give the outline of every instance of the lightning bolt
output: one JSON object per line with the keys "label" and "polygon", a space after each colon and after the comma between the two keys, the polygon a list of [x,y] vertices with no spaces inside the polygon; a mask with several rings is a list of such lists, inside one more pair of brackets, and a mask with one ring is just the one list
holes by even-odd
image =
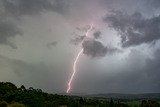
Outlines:
{"label": "lightning bolt", "polygon": [[[73,72],[70,78],[68,83],[68,87],[66,93],[70,93],[69,92],[71,88],[72,81],[77,71],[76,70],[76,66],[79,59],[83,52],[83,49],[81,49],[78,53],[74,61],[73,66]],[[87,37],[89,33],[92,29],[93,27],[93,22],[85,34],[85,37]],[[83,38],[83,41],[81,43],[81,46],[84,40]]]}

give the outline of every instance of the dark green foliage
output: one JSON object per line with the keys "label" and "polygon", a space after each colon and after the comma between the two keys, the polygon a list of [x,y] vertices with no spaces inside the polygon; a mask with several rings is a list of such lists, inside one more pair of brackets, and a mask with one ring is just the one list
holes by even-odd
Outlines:
{"label": "dark green foliage", "polygon": [[[17,88],[14,84],[7,82],[0,82],[0,107],[40,107],[160,107],[159,103],[157,101],[151,100],[144,100],[140,103],[136,105],[132,105],[132,103],[128,103],[127,104],[128,100],[117,100],[113,99],[107,100],[109,99],[91,98],[74,96],[61,95],[53,94],[55,95],[42,92],[43,91],[39,89],[35,89],[31,87],[28,89],[26,89],[23,85],[19,88]],[[17,103],[18,102],[20,103]]]}
{"label": "dark green foliage", "polygon": [[148,101],[144,100],[143,100],[140,105],[140,107],[160,107],[160,105],[157,101],[151,100],[146,100]]}
{"label": "dark green foliage", "polygon": [[0,103],[0,107],[7,107],[8,103],[7,105],[7,102],[3,101],[1,102]]}
{"label": "dark green foliage", "polygon": [[6,94],[8,92],[14,91],[17,90],[17,87],[13,84],[9,82],[0,82],[0,93],[2,96]]}
{"label": "dark green foliage", "polygon": [[16,102],[10,104],[9,103],[7,107],[26,107],[24,105]]}

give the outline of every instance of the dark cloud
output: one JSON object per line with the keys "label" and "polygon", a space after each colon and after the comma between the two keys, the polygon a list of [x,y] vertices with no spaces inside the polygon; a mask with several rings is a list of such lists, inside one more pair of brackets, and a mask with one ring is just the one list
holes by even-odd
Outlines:
{"label": "dark cloud", "polygon": [[0,44],[5,44],[10,46],[15,49],[18,48],[13,43],[9,42],[8,38],[11,37],[13,37],[17,35],[22,34],[22,31],[17,27],[17,23],[12,23],[20,20],[22,15],[36,15],[46,11],[51,11],[56,12],[61,14],[65,14],[68,10],[68,4],[67,0],[13,0],[1,0],[0,3],[1,6],[0,11],[0,18],[1,16],[0,23]]}
{"label": "dark cloud", "polygon": [[99,31],[97,31],[93,33],[94,38],[97,39],[101,37],[102,33]]}
{"label": "dark cloud", "polygon": [[158,87],[157,88],[157,90],[160,90],[160,82],[157,81],[160,81],[159,77],[160,75],[160,71],[159,73],[160,69],[160,65],[159,67],[160,63],[160,55],[159,57],[160,53],[160,49],[158,50],[156,50],[154,54],[154,58],[152,59],[150,59],[146,60],[147,66],[145,69],[146,72],[148,76],[152,81],[150,81],[154,83],[154,86]]}
{"label": "dark cloud", "polygon": [[148,6],[149,7],[151,7],[149,8],[153,10],[156,9],[160,9],[160,1],[158,0],[152,0],[154,1],[148,0],[143,0],[144,4]]}
{"label": "dark cloud", "polygon": [[126,13],[125,13],[118,11],[113,11],[112,14],[106,16],[106,18],[104,19],[110,27],[116,29],[114,30],[118,31],[121,36],[122,47],[127,47],[135,45],[139,45],[143,43],[149,43],[157,40],[160,39],[160,16],[157,16],[150,18],[147,19],[143,17],[141,13],[137,12],[131,15],[129,15]]}
{"label": "dark cloud", "polygon": [[160,1],[158,0],[117,0],[119,1],[115,0],[102,0],[102,5],[104,6],[109,10],[118,10],[127,11],[129,13],[133,13],[137,11],[143,13],[143,15],[148,16],[152,16],[158,13],[159,13],[160,8],[159,4],[160,6]]}
{"label": "dark cloud", "polygon": [[8,39],[8,38],[13,37],[16,35],[21,35],[22,33],[22,32],[14,23],[7,21],[0,20],[0,44],[5,44],[10,46],[15,49],[16,49],[16,47],[13,42],[12,44]]}
{"label": "dark cloud", "polygon": [[44,0],[46,1],[42,0],[13,0],[15,1],[9,0],[2,0],[2,2],[6,12],[17,17],[18,15],[18,17],[22,15],[35,15],[42,12],[46,10],[58,12],[56,13],[64,13],[68,10],[67,7],[68,9],[67,1],[65,0]]}
{"label": "dark cloud", "polygon": [[[90,25],[87,25],[83,27],[76,27],[76,30],[79,31],[75,33],[74,31],[73,35],[76,36],[72,39],[71,40],[70,42],[75,45],[77,45],[82,42],[85,38],[86,37],[85,32],[87,32],[88,29],[90,29]],[[94,35],[95,38],[101,35],[99,34],[98,30],[96,33],[95,31],[96,35],[95,33],[96,37]],[[82,33],[85,35],[80,34],[78,33]],[[91,29],[93,30],[96,28]]]}
{"label": "dark cloud", "polygon": [[[86,32],[89,28],[90,30],[90,25],[87,25],[83,27],[76,27],[76,30],[82,32]],[[95,29],[94,26],[93,29]]]}
{"label": "dark cloud", "polygon": [[107,47],[104,46],[101,42],[94,40],[87,40],[82,43],[83,49],[83,53],[89,56],[94,57],[102,57],[106,55],[107,51]]}
{"label": "dark cloud", "polygon": [[[77,85],[75,86],[76,90],[80,90],[80,88],[83,92],[96,93],[154,93],[159,93],[160,91],[160,77],[159,79],[160,73],[160,55],[159,57],[160,51],[155,52],[154,59],[151,59],[145,58],[145,55],[139,51],[135,50],[132,50],[130,54],[128,55],[126,59],[121,60],[116,64],[111,62],[109,59],[108,61],[113,64],[111,64],[111,69],[107,69],[109,68],[108,63],[103,62],[106,66],[107,67],[97,69],[96,65],[94,65],[89,69],[91,70],[84,70],[84,73],[80,74],[79,77],[80,77],[78,83],[74,85]],[[125,65],[124,66],[118,67],[117,64],[122,63],[121,62]],[[85,89],[79,87],[86,87]],[[84,77],[83,78],[83,79],[80,78]],[[91,69],[92,68],[93,66],[93,69]],[[126,64],[125,62],[126,60]]]}
{"label": "dark cloud", "polygon": [[57,41],[53,41],[53,42],[47,44],[47,47],[50,48],[53,46],[56,46],[57,45]]}
{"label": "dark cloud", "polygon": [[108,52],[110,54],[115,52],[119,50],[118,49],[110,47],[105,46],[99,41],[93,39],[91,40],[86,40],[82,43],[83,49],[83,53],[89,56],[94,57],[104,57]]}
{"label": "dark cloud", "polygon": [[[136,62],[131,65],[132,67],[129,68],[125,67],[128,69],[123,70],[123,73],[118,73],[112,77],[108,78],[108,80],[106,80],[106,87],[112,87],[112,89],[119,92],[128,93],[148,93],[153,92],[158,93],[160,89],[160,77],[159,79],[160,73],[160,56],[159,58],[160,51],[155,52],[154,59],[143,59],[143,56],[139,55],[140,52],[137,51],[137,52],[132,53],[128,56],[131,57],[132,57],[132,59],[136,58]],[[144,65],[143,66],[141,62],[140,64],[138,61],[142,62],[140,61],[144,60],[146,64]],[[139,63],[140,65],[140,66],[138,65]],[[138,55],[135,55],[136,54]]]}
{"label": "dark cloud", "polygon": [[75,45],[77,45],[83,41],[86,36],[85,35],[83,36],[78,35],[77,37],[71,40],[71,43]]}

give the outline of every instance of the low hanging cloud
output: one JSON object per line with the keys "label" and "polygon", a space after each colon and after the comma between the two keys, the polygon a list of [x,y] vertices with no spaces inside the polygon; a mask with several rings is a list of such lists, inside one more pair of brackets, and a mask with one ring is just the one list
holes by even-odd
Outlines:
{"label": "low hanging cloud", "polygon": [[84,50],[83,53],[89,56],[94,57],[102,57],[106,55],[107,51],[107,47],[102,44],[101,42],[94,40],[87,40],[82,43],[83,49]]}
{"label": "low hanging cloud", "polygon": [[95,39],[99,39],[101,37],[102,33],[99,31],[97,31],[93,33],[93,35]]}
{"label": "low hanging cloud", "polygon": [[106,16],[104,20],[109,26],[110,27],[115,29],[121,36],[122,47],[127,47],[132,46],[139,45],[143,43],[150,43],[159,39],[160,39],[160,16],[155,16],[151,18],[144,18],[141,13],[137,12],[131,15],[124,13],[120,11],[112,11],[112,13],[111,14]]}
{"label": "low hanging cloud", "polygon": [[94,39],[89,39],[91,40],[86,40],[82,43],[83,49],[83,53],[89,56],[94,57],[103,57],[107,54],[111,54],[115,52],[118,52],[118,49],[116,48],[104,46],[101,42]]}

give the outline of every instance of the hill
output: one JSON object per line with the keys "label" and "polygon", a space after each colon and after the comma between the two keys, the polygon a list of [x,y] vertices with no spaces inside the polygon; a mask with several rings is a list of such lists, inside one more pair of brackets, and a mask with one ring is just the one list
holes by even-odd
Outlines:
{"label": "hill", "polygon": [[87,97],[93,97],[102,98],[106,98],[121,99],[160,99],[160,93],[150,93],[136,94],[129,94],[115,93],[111,93],[107,94],[97,94],[87,95]]}
{"label": "hill", "polygon": [[[65,95],[51,94],[44,92],[40,89],[35,89],[31,87],[27,89],[22,84],[22,86],[18,88],[17,86],[12,83],[8,82],[0,82],[0,107],[160,107],[159,101],[158,99],[154,99],[150,100],[149,99],[145,100],[140,99],[142,100],[128,99],[131,98],[135,98],[135,96],[122,94],[107,94],[89,95],[81,96]],[[143,98],[146,97],[151,98],[154,96],[156,96],[160,94],[146,94],[141,96],[139,95],[138,94],[139,98]],[[119,98],[124,98],[126,99],[121,99]]]}

